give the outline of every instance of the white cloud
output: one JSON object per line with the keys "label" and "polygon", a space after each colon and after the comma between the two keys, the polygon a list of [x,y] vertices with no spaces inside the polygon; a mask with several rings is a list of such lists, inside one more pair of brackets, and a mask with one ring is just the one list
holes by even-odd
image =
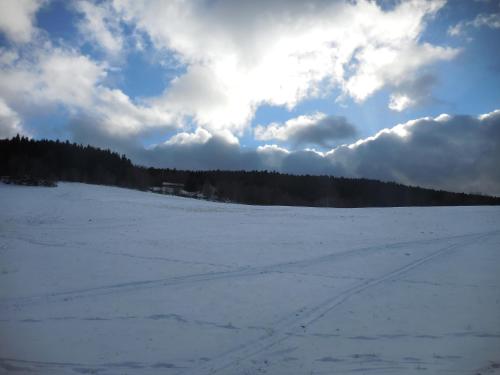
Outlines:
{"label": "white cloud", "polygon": [[266,144],[268,145],[258,146],[256,150],[259,153],[267,154],[274,153],[288,154],[291,152],[285,148],[279,146],[274,144]]}
{"label": "white cloud", "polygon": [[496,13],[494,14],[480,14],[472,21],[472,25],[477,28],[482,27],[486,27],[494,29],[496,29],[500,28],[500,13]]}
{"label": "white cloud", "polygon": [[464,23],[458,23],[454,25],[453,25],[448,28],[447,33],[451,36],[458,36],[462,34],[464,27]]}
{"label": "white cloud", "polygon": [[[94,102],[93,106],[97,121],[101,121],[108,132],[118,136],[127,136],[139,134],[154,128],[173,129],[178,127],[178,123],[173,115],[147,103],[143,104],[135,103],[125,94],[121,90],[108,88],[104,86],[97,86],[94,91]],[[92,113],[92,107],[83,109],[88,113]]]}
{"label": "white cloud", "polygon": [[81,55],[74,51],[43,47],[35,51],[33,55],[3,68],[0,72],[0,95],[20,105],[32,105],[63,104],[69,106],[90,106],[92,103],[94,87],[106,76],[106,64],[98,64],[87,57]]}
{"label": "white cloud", "polygon": [[[242,136],[249,126],[257,108],[264,104],[292,108],[305,99],[327,95],[336,87],[359,103],[383,87],[395,90],[390,107],[403,108],[401,97],[409,97],[408,104],[420,101],[409,91],[401,88],[417,74],[421,68],[438,61],[453,59],[458,50],[420,42],[420,37],[428,20],[444,5],[444,0],[418,0],[402,2],[385,12],[376,2],[367,0],[326,2],[319,0],[309,2],[278,0],[239,2],[228,0],[173,1],[149,0],[140,1],[118,0],[97,2],[81,0],[72,5],[81,16],[78,25],[81,34],[104,50],[107,58],[117,59],[125,44],[124,28],[128,28],[130,37],[137,40],[149,38],[160,53],[166,53],[184,68],[159,97],[135,100],[120,90],[109,86],[108,73],[111,68],[107,62],[99,61],[63,46],[56,48],[48,41],[35,46],[28,57],[23,53],[20,58],[15,50],[1,51],[0,96],[21,115],[28,106],[59,105],[71,113],[94,117],[109,132],[116,135],[139,134],[155,127],[187,129],[194,125],[237,144],[236,136]],[[313,136],[321,129],[333,131],[331,127],[319,126],[298,129],[287,125],[281,133],[291,132],[287,138],[293,142],[326,147],[326,143]],[[24,6],[12,6],[29,21],[21,40],[28,41],[34,32],[33,17],[42,2],[18,2]]]}
{"label": "white cloud", "polygon": [[12,41],[18,43],[27,43],[31,40],[36,31],[36,28],[33,24],[35,15],[38,10],[45,2],[44,0],[3,0],[1,4],[0,19],[0,31],[6,34],[7,37]]}
{"label": "white cloud", "polygon": [[96,43],[110,55],[115,56],[121,52],[123,47],[124,42],[119,23],[116,15],[109,4],[104,2],[97,4],[86,0],[75,2],[75,9],[84,16],[79,22],[78,27],[80,32],[86,39]]}
{"label": "white cloud", "polygon": [[500,13],[492,13],[488,14],[482,13],[476,16],[473,20],[467,21],[462,21],[448,28],[448,34],[451,36],[459,36],[465,33],[465,30],[469,27],[479,28],[484,27],[495,29],[500,28]]}
{"label": "white cloud", "polygon": [[362,0],[356,2],[292,1],[279,0],[238,2],[228,0],[208,1],[172,1],[148,0],[144,1],[114,0],[113,5],[124,21],[148,35],[157,48],[170,51],[187,67],[186,72],[175,79],[162,97],[154,103],[169,111],[187,117],[192,117],[196,123],[210,131],[228,130],[238,135],[243,134],[258,107],[263,104],[292,108],[304,99],[328,94],[333,87],[340,87],[345,94],[360,102],[387,85],[393,86],[413,77],[421,68],[437,61],[453,59],[459,50],[419,42],[427,20],[444,5],[444,1],[408,1],[397,4],[392,10],[384,11],[375,2]]}
{"label": "white cloud", "polygon": [[131,98],[120,90],[107,87],[104,83],[108,73],[108,65],[94,61],[90,57],[81,55],[77,51],[53,47],[49,44],[33,52],[32,56],[1,67],[0,72],[0,95],[12,108],[18,108],[20,113],[33,111],[34,107],[45,112],[55,106],[61,106],[73,116],[80,116],[91,117],[97,122],[109,133],[118,136],[126,136],[143,132],[155,127],[176,128],[177,124],[173,115],[147,103],[134,103]]}
{"label": "white cloud", "polygon": [[0,70],[0,96],[17,106],[24,109],[33,105],[42,107],[60,103],[69,109],[77,107],[90,107],[93,103],[94,88],[106,77],[106,65],[98,63],[85,56],[80,55],[75,51],[43,47],[28,58],[21,60]]}
{"label": "white cloud", "polygon": [[4,67],[12,65],[19,57],[18,53],[15,51],[9,50],[4,48],[0,48],[0,67]]}
{"label": "white cloud", "polygon": [[15,112],[0,98],[0,139],[13,137],[17,134],[22,134],[27,135],[21,125],[21,121],[17,113]]}
{"label": "white cloud", "polygon": [[409,44],[404,47],[368,47],[361,51],[356,57],[360,62],[358,66],[357,74],[347,80],[346,85],[346,90],[355,100],[359,102],[364,100],[378,90],[387,85],[400,85],[413,78],[420,67],[425,66],[440,60],[448,60],[452,59],[459,53],[458,49],[439,47],[425,43],[420,45],[416,45]]}
{"label": "white cloud", "polygon": [[[120,0],[96,2],[81,0],[72,5],[82,15],[78,25],[80,33],[107,52],[105,58],[116,58],[124,48],[125,41],[122,26],[136,39],[151,40],[160,53],[165,52],[184,67],[160,97],[136,99],[109,85],[110,65],[62,45],[57,47],[45,40],[28,51],[0,48],[0,96],[8,106],[21,115],[35,108],[46,110],[60,106],[74,116],[90,117],[109,134],[123,137],[140,134],[155,128],[186,130],[199,127],[194,133],[182,133],[171,142],[199,136],[201,130],[235,145],[248,128],[257,108],[264,104],[292,108],[305,99],[327,95],[336,87],[359,103],[383,87],[392,90],[389,107],[394,110],[401,111],[426,99],[427,95],[413,88],[421,69],[435,62],[454,58],[459,50],[422,42],[420,38],[428,20],[444,5],[444,0],[417,0],[398,3],[389,10],[384,10],[373,1],[297,1],[277,0],[242,2],[226,0],[174,1],[146,0],[142,1]],[[344,118],[331,118],[327,121],[321,113],[292,119],[284,123],[258,127],[254,134],[260,140],[326,148],[343,136],[339,131],[350,128]],[[37,29],[33,26],[34,15],[43,1],[12,2],[13,14],[24,14],[24,32],[10,33],[8,26],[0,26],[14,40],[28,42]]]}
{"label": "white cloud", "polygon": [[182,132],[175,135],[165,142],[166,145],[174,145],[172,144],[180,145],[199,144],[203,144],[209,141],[213,137],[209,132],[202,128],[198,128],[194,133]]}
{"label": "white cloud", "polygon": [[399,112],[403,111],[404,110],[413,105],[414,105],[414,101],[408,96],[404,94],[395,93],[390,96],[390,101],[388,107],[392,110]]}
{"label": "white cloud", "polygon": [[356,134],[356,130],[353,125],[349,124],[344,117],[330,116],[320,112],[310,115],[303,115],[288,120],[284,123],[272,123],[265,126],[259,125],[255,127],[254,132],[256,140],[266,141],[273,140],[291,143],[295,145],[317,145],[321,147],[333,146],[330,143],[343,139],[352,137]]}
{"label": "white cloud", "polygon": [[94,87],[106,76],[106,66],[92,61],[89,57],[81,55],[75,52],[56,49],[45,54],[40,61],[38,66],[39,71],[35,73],[37,82],[35,89],[38,100],[61,103],[78,106],[88,106],[92,105]]}

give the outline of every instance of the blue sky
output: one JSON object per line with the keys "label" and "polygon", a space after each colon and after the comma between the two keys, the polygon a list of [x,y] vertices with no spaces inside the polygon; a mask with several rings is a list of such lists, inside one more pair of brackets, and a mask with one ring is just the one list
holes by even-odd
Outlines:
{"label": "blue sky", "polygon": [[[381,134],[393,134],[408,143],[393,128],[399,124],[414,124],[444,114],[451,116],[465,115],[471,121],[498,109],[500,100],[500,2],[492,0],[336,1],[311,1],[279,0],[244,2],[223,0],[211,1],[91,1],[27,0],[22,2],[4,0],[0,5],[0,138],[20,133],[37,138],[61,138],[125,151],[138,163],[169,167],[212,168],[218,167],[274,169],[299,173],[314,172],[362,176],[358,164],[329,169],[339,161],[335,148],[361,149],[369,142],[380,142]],[[432,186],[452,186],[417,180],[407,171],[395,170],[385,162],[383,167],[374,164],[373,170],[384,170],[376,177]],[[215,143],[229,152],[220,160],[208,152]],[[308,162],[296,162],[297,169],[289,159],[305,156]]]}

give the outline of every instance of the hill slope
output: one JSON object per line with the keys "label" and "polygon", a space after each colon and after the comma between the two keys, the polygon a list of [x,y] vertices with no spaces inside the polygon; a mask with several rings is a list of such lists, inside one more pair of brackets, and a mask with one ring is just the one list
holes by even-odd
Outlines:
{"label": "hill slope", "polygon": [[133,375],[204,374],[213,373],[221,375],[266,373],[280,375],[367,373],[421,374],[424,369],[429,373],[488,373],[497,359],[500,343],[499,280],[500,207],[451,207],[344,209],[331,210],[296,207],[266,207],[219,203],[159,195],[126,189],[61,182],[57,188],[26,187],[0,184],[0,317],[0,373],[31,374],[124,374]]}

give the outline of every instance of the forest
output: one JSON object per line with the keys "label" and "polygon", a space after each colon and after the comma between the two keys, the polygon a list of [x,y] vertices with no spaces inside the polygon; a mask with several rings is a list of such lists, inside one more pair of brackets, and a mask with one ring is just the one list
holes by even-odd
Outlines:
{"label": "forest", "polygon": [[77,182],[116,186],[145,190],[167,183],[182,184],[186,194],[219,201],[259,205],[279,205],[325,207],[381,207],[414,206],[479,205],[500,205],[500,198],[474,194],[455,193],[374,180],[330,176],[296,175],[284,174],[272,171],[193,171],[152,168],[134,165],[126,156],[109,150],[57,140],[35,140],[18,136],[11,139],[0,140],[0,176],[11,181],[17,181],[21,179],[52,181]]}

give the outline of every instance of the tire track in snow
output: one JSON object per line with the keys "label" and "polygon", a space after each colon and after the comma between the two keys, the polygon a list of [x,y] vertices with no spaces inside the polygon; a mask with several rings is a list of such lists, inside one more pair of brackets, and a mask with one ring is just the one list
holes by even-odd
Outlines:
{"label": "tire track in snow", "polygon": [[190,375],[213,374],[230,367],[255,356],[284,341],[293,333],[302,330],[321,319],[327,314],[343,304],[352,297],[380,284],[386,281],[393,280],[416,268],[431,262],[437,258],[451,253],[461,247],[469,245],[489,236],[499,234],[500,230],[472,235],[466,235],[462,241],[451,244],[384,274],[378,277],[361,282],[327,299],[313,307],[295,311],[274,324],[271,333],[245,343],[221,354],[205,364],[196,368],[191,368],[178,374],[190,373]]}
{"label": "tire track in snow", "polygon": [[480,233],[476,233],[431,239],[418,240],[392,243],[347,250],[305,259],[255,267],[241,267],[234,270],[229,270],[185,275],[159,279],[134,281],[94,287],[77,289],[66,291],[27,297],[0,299],[0,308],[12,307],[19,308],[25,306],[42,303],[51,303],[64,302],[84,298],[122,293],[126,293],[159,287],[164,287],[222,280],[232,278],[248,277],[284,271],[290,268],[311,266],[317,264],[358,256],[368,253],[378,252],[404,248],[408,246],[434,244],[441,241],[474,239],[479,236],[485,236],[500,233],[500,231],[491,231]]}

